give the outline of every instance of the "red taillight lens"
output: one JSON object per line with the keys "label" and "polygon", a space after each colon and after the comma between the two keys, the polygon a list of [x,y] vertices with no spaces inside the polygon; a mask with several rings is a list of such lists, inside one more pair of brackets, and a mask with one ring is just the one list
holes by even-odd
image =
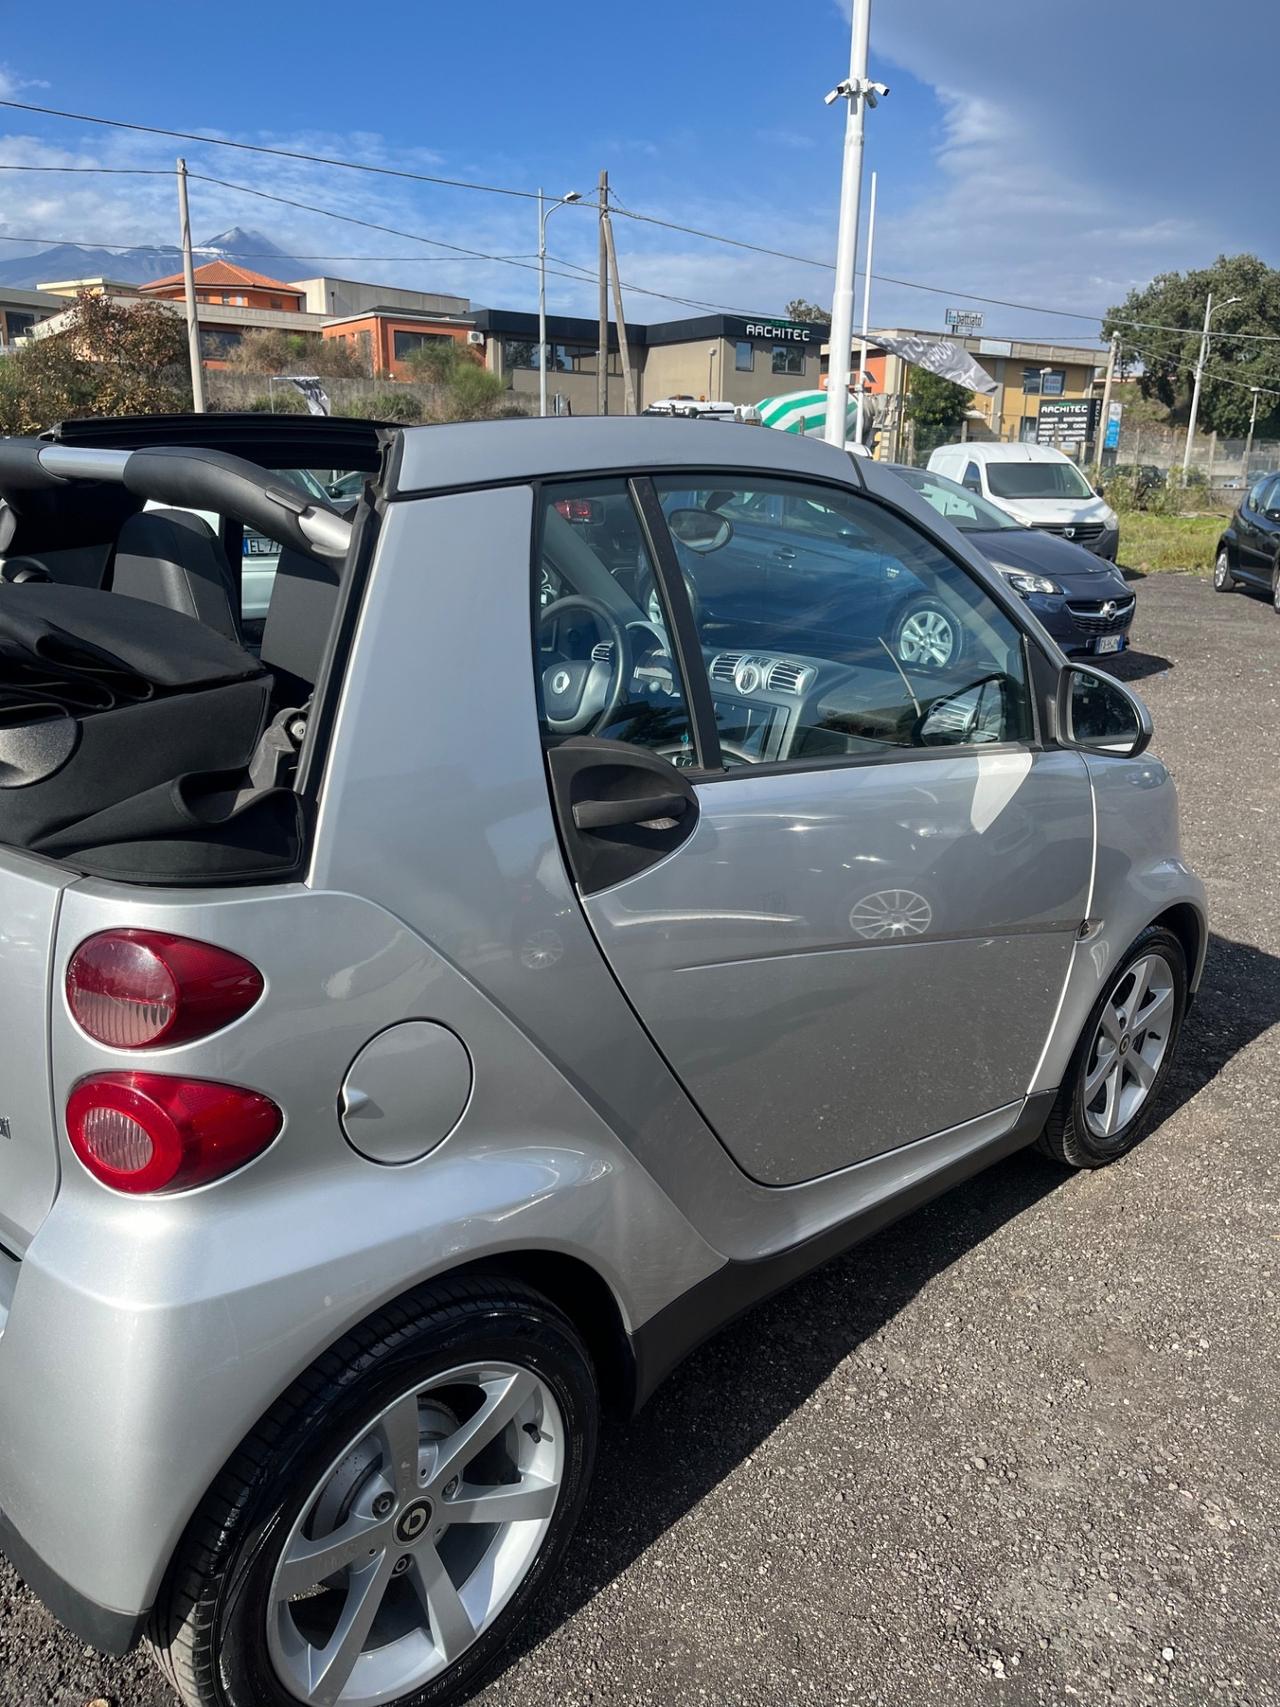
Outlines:
{"label": "red taillight lens", "polygon": [[255,1004],[264,989],[262,975],[245,959],[225,949],[166,933],[139,929],[105,931],[80,944],[69,963],[66,981],[68,1004],[77,1023],[95,1040],[118,1048],[141,1048],[179,1043],[208,1035],[240,1017]]}
{"label": "red taillight lens", "polygon": [[279,1133],[284,1116],[268,1097],[236,1086],[145,1072],[98,1074],[78,1083],[67,1103],[66,1122],[71,1145],[90,1173],[110,1187],[133,1194],[174,1191],[199,1185],[234,1170],[263,1151]]}

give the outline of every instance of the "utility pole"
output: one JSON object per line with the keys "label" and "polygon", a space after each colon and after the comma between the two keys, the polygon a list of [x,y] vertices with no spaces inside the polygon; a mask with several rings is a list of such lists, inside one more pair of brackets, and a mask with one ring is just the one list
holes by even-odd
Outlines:
{"label": "utility pole", "polygon": [[1094,467],[1095,484],[1099,481],[1109,421],[1109,412],[1115,372],[1119,354],[1119,334],[1115,333],[1111,340],[1095,446]]}
{"label": "utility pole", "polygon": [[599,175],[598,198],[598,276],[598,356],[597,379],[597,414],[608,414],[608,207],[608,170],[602,170]]}
{"label": "utility pole", "polygon": [[855,438],[859,444],[863,443],[864,415],[864,390],[863,385],[868,357],[868,337],[876,211],[877,185],[877,173],[872,171],[870,181],[870,197],[866,259],[864,270],[864,284],[858,388],[856,402],[856,417]]}
{"label": "utility pole", "polygon": [[[1211,291],[1207,296],[1202,334],[1194,376],[1193,392],[1182,465],[1184,481],[1189,469],[1198,413],[1203,371],[1207,356],[1210,333],[1210,320],[1213,307],[1213,297]],[[1222,309],[1242,301],[1240,297],[1232,297],[1219,304]]]}
{"label": "utility pole", "polygon": [[624,389],[624,412],[629,415],[636,414],[636,402],[629,353],[629,349],[619,273],[611,219],[606,211],[603,216],[608,266],[611,279]]}
{"label": "utility pole", "polygon": [[1255,431],[1259,396],[1262,389],[1258,386],[1251,386],[1252,401],[1250,422],[1244,455],[1242,472],[1244,486],[1247,492],[1249,485],[1249,467]]}
{"label": "utility pole", "polygon": [[843,447],[847,434],[848,398],[853,321],[853,295],[856,264],[866,105],[876,105],[879,95],[889,93],[885,86],[868,82],[870,0],[854,0],[849,77],[824,97],[828,106],[841,98],[847,101],[835,278],[828,364],[828,388],[825,439]]}
{"label": "utility pole", "polygon": [[187,168],[183,158],[177,160],[177,171],[180,215],[180,236],[182,249],[189,355],[194,412],[199,413],[206,412],[199,326],[195,288],[188,201]]}

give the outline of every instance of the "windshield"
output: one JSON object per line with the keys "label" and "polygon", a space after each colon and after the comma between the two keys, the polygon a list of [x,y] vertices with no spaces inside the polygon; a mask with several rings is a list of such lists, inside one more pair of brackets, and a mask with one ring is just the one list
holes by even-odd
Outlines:
{"label": "windshield", "polygon": [[937,511],[961,531],[990,531],[1021,528],[1025,525],[952,480],[916,469],[897,467],[895,472],[922,495]]}
{"label": "windshield", "polygon": [[993,461],[986,464],[988,490],[995,496],[1011,499],[1087,499],[1094,496],[1091,488],[1075,466],[1069,462],[1049,462]]}

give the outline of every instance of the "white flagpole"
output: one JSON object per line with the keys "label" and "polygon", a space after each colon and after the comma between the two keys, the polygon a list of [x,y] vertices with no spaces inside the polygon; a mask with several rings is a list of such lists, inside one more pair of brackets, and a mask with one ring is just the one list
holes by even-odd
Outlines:
{"label": "white flagpole", "polygon": [[869,310],[871,293],[877,194],[877,173],[872,171],[870,181],[869,217],[865,266],[858,389],[856,401],[856,419],[855,438],[860,445],[863,441],[863,383],[868,357]]}

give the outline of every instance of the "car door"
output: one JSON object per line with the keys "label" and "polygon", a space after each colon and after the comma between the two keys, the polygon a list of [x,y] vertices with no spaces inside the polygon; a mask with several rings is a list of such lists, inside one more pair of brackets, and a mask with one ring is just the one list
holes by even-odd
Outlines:
{"label": "car door", "polygon": [[[675,484],[634,479],[631,496],[658,573],[667,618],[658,646],[665,675],[633,680],[608,716],[570,732],[542,723],[564,852],[596,941],[640,1020],[731,1155],[752,1178],[777,1187],[809,1180],[1021,1101],[1047,1042],[1088,898],[1093,852],[1092,795],[1082,759],[1037,741],[1025,638],[1008,613],[930,534],[866,497],[813,483],[776,482],[789,495],[841,516],[951,609],[965,642],[946,670],[903,666],[888,644],[867,646],[859,632],[828,630],[821,651],[799,652],[790,623],[768,645],[769,618],[758,623],[759,649],[728,660],[701,620],[696,571],[693,602],[663,518]],[[726,487],[725,476],[679,479],[683,509]],[[540,650],[538,679],[553,685],[572,670]],[[571,483],[542,494],[544,520],[578,490]]]}
{"label": "car door", "polygon": [[1259,496],[1253,519],[1254,530],[1255,574],[1260,581],[1269,586],[1280,560],[1280,476],[1274,476]]}
{"label": "car door", "polygon": [[1280,485],[1280,480],[1273,476],[1264,476],[1257,480],[1241,504],[1237,517],[1237,551],[1238,565],[1242,574],[1253,580],[1269,580],[1272,563],[1266,555],[1266,545],[1263,523],[1267,504],[1275,502],[1274,492]]}

